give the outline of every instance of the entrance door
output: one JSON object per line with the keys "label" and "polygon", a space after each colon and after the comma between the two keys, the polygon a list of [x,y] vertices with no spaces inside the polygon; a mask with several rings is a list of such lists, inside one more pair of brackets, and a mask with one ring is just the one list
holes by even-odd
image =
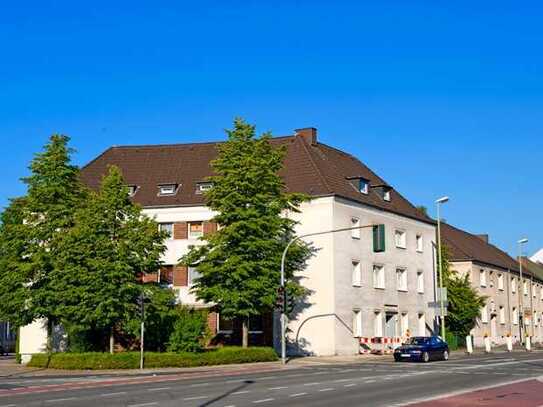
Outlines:
{"label": "entrance door", "polygon": [[392,338],[396,336],[397,328],[396,329],[397,321],[397,313],[386,312],[385,317],[385,336],[388,337]]}

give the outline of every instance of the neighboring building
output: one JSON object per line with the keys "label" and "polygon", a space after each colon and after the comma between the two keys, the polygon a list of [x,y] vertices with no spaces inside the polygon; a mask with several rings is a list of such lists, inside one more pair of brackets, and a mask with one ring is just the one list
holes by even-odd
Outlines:
{"label": "neighboring building", "polygon": [[[371,224],[384,224],[386,251],[376,253],[372,248],[372,229],[323,235],[310,239],[318,250],[308,263],[308,267],[297,275],[310,294],[289,325],[290,352],[319,355],[358,354],[360,337],[405,337],[408,333],[422,335],[433,332],[434,312],[426,306],[434,299],[434,259],[435,223],[353,156],[318,142],[316,128],[297,129],[295,136],[273,138],[271,142],[276,146],[286,146],[287,152],[281,174],[289,191],[307,193],[312,199],[303,204],[299,214],[286,213],[300,222],[296,230],[299,234]],[[96,189],[110,164],[120,167],[134,201],[142,205],[146,214],[154,218],[161,228],[170,232],[163,267],[155,278],[168,281],[177,292],[180,302],[197,307],[207,307],[190,292],[192,281],[197,275],[195,270],[177,265],[179,258],[186,253],[190,245],[199,244],[198,238],[217,229],[211,220],[214,214],[206,207],[203,192],[213,186],[205,179],[212,174],[210,162],[217,156],[217,143],[111,147],[82,169],[82,181]],[[252,319],[249,324],[251,344],[278,344],[278,317],[270,315]],[[240,327],[238,322],[225,320],[211,308],[209,324],[218,341],[240,343]]]}
{"label": "neighboring building", "polygon": [[533,255],[530,259],[532,262],[539,263],[543,264],[543,248],[542,248]]}
{"label": "neighboring building", "polygon": [[[443,224],[442,231],[443,243],[448,247],[453,270],[462,275],[468,274],[472,285],[482,295],[487,297],[486,305],[482,309],[476,325],[472,332],[476,346],[482,346],[484,335],[489,336],[494,344],[505,344],[507,334],[511,335],[514,342],[518,342],[520,337],[519,317],[523,315],[524,331],[534,336],[536,342],[541,342],[543,338],[541,328],[541,313],[543,309],[543,275],[536,275],[528,270],[523,270],[523,284],[520,283],[520,272],[519,263],[505,252],[490,243],[488,235],[475,235],[464,231],[447,224]],[[524,313],[520,312],[519,294],[523,293],[523,303]]]}
{"label": "neighboring building", "polygon": [[9,322],[0,322],[0,348],[2,348],[4,352],[8,353],[9,352],[14,352],[15,350],[16,335],[14,330],[12,326],[11,326]]}

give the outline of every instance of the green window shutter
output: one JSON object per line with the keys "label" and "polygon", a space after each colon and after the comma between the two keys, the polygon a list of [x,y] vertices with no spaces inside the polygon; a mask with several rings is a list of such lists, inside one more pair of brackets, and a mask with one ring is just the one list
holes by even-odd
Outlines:
{"label": "green window shutter", "polygon": [[380,224],[378,225],[374,225],[373,228],[373,251],[376,252],[384,252],[385,250],[385,226],[384,224]]}

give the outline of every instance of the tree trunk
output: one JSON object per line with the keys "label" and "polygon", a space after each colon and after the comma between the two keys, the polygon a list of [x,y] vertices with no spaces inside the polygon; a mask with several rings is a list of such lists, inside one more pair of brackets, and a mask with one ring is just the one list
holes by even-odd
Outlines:
{"label": "tree trunk", "polygon": [[110,331],[109,344],[109,350],[112,355],[114,352],[114,331],[113,326]]}
{"label": "tree trunk", "polygon": [[242,324],[242,346],[243,348],[247,348],[248,346],[248,317],[243,317]]}
{"label": "tree trunk", "polygon": [[46,342],[47,353],[52,353],[53,351],[53,330],[54,324],[52,320],[51,319],[47,319],[47,344]]}

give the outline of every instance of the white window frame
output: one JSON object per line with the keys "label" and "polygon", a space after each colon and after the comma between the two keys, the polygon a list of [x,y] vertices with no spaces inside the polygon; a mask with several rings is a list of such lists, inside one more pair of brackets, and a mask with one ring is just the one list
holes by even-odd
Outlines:
{"label": "white window frame", "polygon": [[394,236],[395,245],[397,248],[406,249],[407,245],[407,234],[405,230],[397,229],[395,229]]}
{"label": "white window frame", "polygon": [[499,273],[497,278],[498,282],[498,290],[503,291],[504,291],[504,277],[503,273]]}
{"label": "white window frame", "polygon": [[[233,329],[225,330],[221,330],[220,325],[220,315],[218,312],[217,316],[216,325],[217,333],[226,334],[231,334],[233,333]],[[232,322],[232,329],[233,327],[234,320],[233,319],[229,320]]]}
{"label": "white window frame", "polygon": [[391,200],[391,191],[389,190],[385,190],[383,193],[383,197],[384,201],[390,202]]}
{"label": "white window frame", "polygon": [[165,225],[171,225],[169,236],[168,235],[167,240],[172,240],[174,236],[173,237],[174,231],[174,223],[172,222],[160,222],[159,224],[158,222],[158,227],[159,231],[165,231],[163,230],[169,231],[165,229]]}
{"label": "white window frame", "polygon": [[416,237],[416,250],[418,253],[422,253],[424,249],[424,242],[423,237],[421,234],[417,234]]}
{"label": "white window frame", "polygon": [[417,322],[418,336],[426,336],[426,327],[425,314],[423,313],[419,313],[417,317]]}
{"label": "white window frame", "polygon": [[528,285],[526,280],[523,280],[523,294],[524,296],[528,296]]}
{"label": "white window frame", "polygon": [[406,268],[398,267],[397,269],[396,267],[396,272],[397,290],[403,292],[407,292],[408,290],[408,279],[407,270]]}
{"label": "white window frame", "polygon": [[504,306],[500,306],[499,309],[499,320],[500,324],[505,325],[506,323],[505,308]]}
{"label": "white window frame", "polygon": [[[352,239],[357,239],[357,240],[361,238],[361,229],[352,229],[351,231],[351,235]],[[361,227],[360,219],[356,217],[351,217],[351,228]]]}
{"label": "white window frame", "polygon": [[213,183],[209,182],[200,182],[202,183],[197,183],[197,188],[196,193],[198,194],[202,194],[205,192],[209,191],[213,187]]}
{"label": "white window frame", "polygon": [[400,336],[406,336],[409,329],[409,316],[408,312],[402,312],[400,315]]}
{"label": "white window frame", "polygon": [[480,312],[481,322],[485,324],[489,322],[488,317],[488,305],[486,304],[481,308]]}
{"label": "white window frame", "polygon": [[518,325],[519,319],[518,309],[515,307],[513,307],[512,312],[512,321],[513,325]]}
{"label": "white window frame", "polygon": [[540,299],[543,300],[543,287],[540,287]]}
{"label": "white window frame", "polygon": [[514,295],[517,291],[517,279],[514,277],[512,277],[511,280],[511,291]]}
{"label": "white window frame", "polygon": [[359,192],[363,193],[364,194],[368,194],[369,188],[369,181],[365,179],[361,178],[359,180]]}
{"label": "white window frame", "polygon": [[[187,234],[188,239],[198,239],[198,238],[203,236],[204,232],[203,230],[204,226],[204,222],[202,221],[190,221],[192,222],[188,222],[187,225],[188,229]],[[201,226],[201,232],[194,234],[191,231],[191,225],[194,224],[200,224]]]}
{"label": "white window frame", "polygon": [[362,311],[359,309],[353,309],[353,328],[352,326],[353,333],[353,337],[362,337]]}
{"label": "white window frame", "polygon": [[421,270],[420,269],[417,273],[417,293],[422,294],[424,293],[424,272]]}
{"label": "white window frame", "polygon": [[479,273],[480,287],[486,287],[487,285],[487,275],[486,270],[482,269],[480,269]]}
{"label": "white window frame", "polygon": [[188,287],[192,287],[194,284],[194,280],[197,278],[201,275],[197,270],[195,267],[188,267],[187,272],[187,285]]}
{"label": "white window frame", "polygon": [[385,270],[384,265],[374,264],[372,269],[373,277],[373,287],[376,289],[385,289],[386,285]]}
{"label": "white window frame", "polygon": [[128,195],[131,197],[133,197],[137,192],[139,188],[137,185],[127,185],[128,191]]}
{"label": "white window frame", "polygon": [[383,312],[381,311],[375,311],[374,314],[374,336],[377,337],[383,337],[383,329],[384,331],[383,324]]}
{"label": "white window frame", "polygon": [[174,195],[176,194],[179,187],[178,185],[174,184],[164,184],[157,187],[159,187],[159,191],[158,195],[161,196],[169,196]]}
{"label": "white window frame", "polygon": [[355,287],[361,287],[362,285],[362,279],[361,264],[359,260],[352,260],[351,265],[352,263],[352,286]]}

